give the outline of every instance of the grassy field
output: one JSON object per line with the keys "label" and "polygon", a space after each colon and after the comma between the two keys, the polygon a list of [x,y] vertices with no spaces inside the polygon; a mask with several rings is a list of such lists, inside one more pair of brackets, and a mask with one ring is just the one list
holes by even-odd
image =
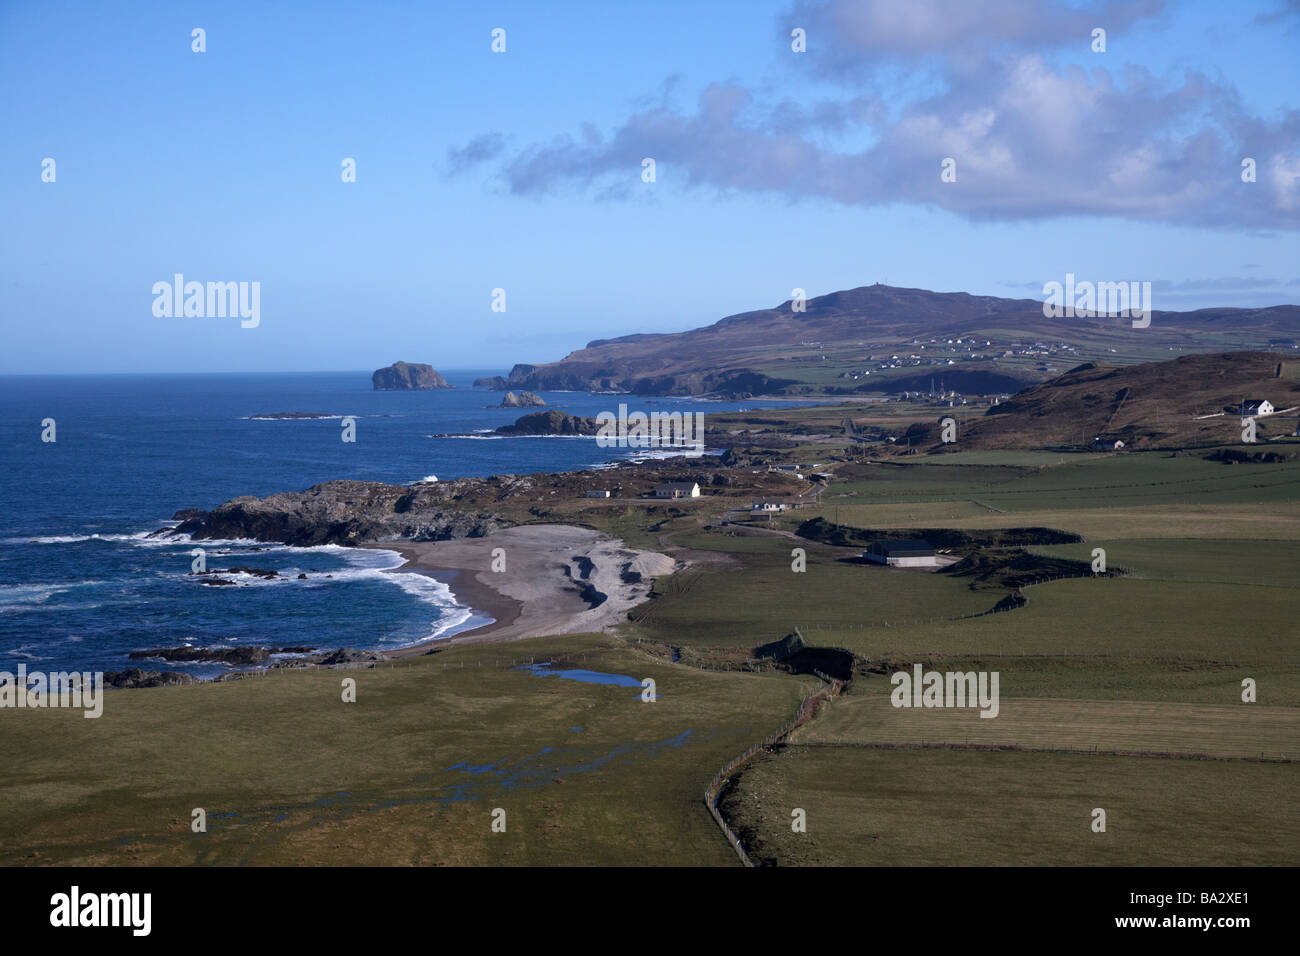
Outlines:
{"label": "grassy field", "polygon": [[1031,547],[1031,551],[1044,555],[1091,561],[1091,551],[1099,546],[1105,550],[1108,566],[1122,566],[1139,580],[1227,584],[1295,590],[1296,585],[1296,561],[1300,548],[1294,541],[1246,539],[1146,539],[1116,538],[1113,542],[1097,536],[1086,543]]}
{"label": "grassy field", "polygon": [[1196,457],[1175,457],[1159,452],[1119,455],[1019,453],[971,452],[845,467],[825,495],[823,501],[847,506],[881,503],[902,503],[975,497],[1005,511],[1016,513],[1043,510],[1147,506],[1173,503],[1180,505],[1219,504],[1294,503],[1300,490],[1300,460],[1267,464],[1229,465]]}
{"label": "grassy field", "polygon": [[[902,620],[930,620],[943,615],[974,614],[989,610],[998,597],[970,591],[963,582],[927,571],[893,569],[842,560],[858,552],[822,547],[810,542],[771,535],[741,536],[704,532],[679,534],[673,542],[694,549],[720,551],[736,559],[736,569],[716,572],[687,571],[656,582],[656,598],[633,612],[634,626],[627,630],[628,635],[686,645],[752,647],[782,638],[796,628],[829,627],[837,632],[863,633]],[[806,550],[806,572],[793,572],[791,551],[798,546]]]}
{"label": "grassy field", "polygon": [[1089,654],[1172,659],[1300,664],[1294,638],[1295,593],[1287,588],[1112,578],[1064,580],[1027,587],[1028,605],[1015,611],[972,619],[861,630],[834,626],[836,622],[816,619],[808,625],[819,643],[846,646],[868,657],[937,654],[947,656],[977,653],[1044,655]]}
{"label": "grassy field", "polygon": [[[5,719],[15,726],[0,739],[0,759],[23,772],[6,774],[0,794],[0,862],[7,864],[612,864],[734,864],[735,858],[702,804],[702,787],[725,760],[789,719],[807,681],[785,676],[709,673],[655,660],[606,635],[534,640],[522,648],[484,646],[448,651],[390,669],[293,672],[202,686],[109,692],[102,718],[89,721],[73,710],[13,711]],[[561,653],[584,669],[656,679],[659,701],[642,703],[638,687],[608,686],[534,675],[510,666],[511,655]],[[189,815],[196,806],[207,811],[208,833],[191,833]],[[344,704],[339,690],[344,676],[357,679],[357,702]],[[491,833],[491,810],[506,809],[507,832]]]}
{"label": "grassy field", "polygon": [[[756,859],[784,865],[951,866],[1058,865],[1160,866],[1291,865],[1300,842],[1300,815],[1294,813],[1298,769],[1292,764],[980,750],[903,749],[794,745],[754,763],[742,773],[738,788],[724,799],[723,810]],[[798,807],[806,812],[807,832],[792,833],[791,812]],[[1092,832],[1093,808],[1106,810],[1106,833]]]}
{"label": "grassy field", "polygon": [[1300,708],[1241,703],[1240,686],[1227,688],[1226,699],[1236,690],[1237,703],[1210,705],[1173,702],[1038,699],[1010,696],[1005,681],[1001,685],[999,713],[994,718],[982,718],[977,708],[895,708],[888,697],[892,686],[884,675],[854,683],[855,694],[832,701],[815,722],[799,729],[793,738],[796,743],[849,744],[890,743],[902,744],[945,743],[1069,750],[1291,759],[1300,758]]}
{"label": "grassy field", "polygon": [[[865,660],[846,692],[794,735],[792,744],[746,768],[726,798],[725,812],[754,855],[783,864],[1153,864],[1290,863],[1300,846],[1294,762],[1259,762],[1250,758],[1293,761],[1300,750],[1300,645],[1295,635],[1300,524],[1297,463],[1227,466],[1193,457],[997,454],[985,452],[844,468],[817,508],[779,518],[776,526],[790,532],[815,514],[851,527],[884,529],[1046,527],[1079,533],[1086,542],[1029,548],[1032,554],[1085,561],[1101,546],[1110,569],[1124,569],[1125,577],[1051,581],[1024,588],[1029,603],[1008,613],[920,624],[842,619],[826,604],[808,608],[807,643],[849,648]],[[889,704],[889,673],[917,661],[937,670],[998,670],[1001,714],[980,719],[978,709],[896,709]],[[1106,835],[1089,830],[1091,808],[1101,806],[1111,815]],[[1241,702],[1241,681],[1248,676],[1258,682],[1258,703]],[[808,811],[808,833],[791,832],[790,809]],[[1178,757],[1124,756],[1124,752],[1174,754]]]}

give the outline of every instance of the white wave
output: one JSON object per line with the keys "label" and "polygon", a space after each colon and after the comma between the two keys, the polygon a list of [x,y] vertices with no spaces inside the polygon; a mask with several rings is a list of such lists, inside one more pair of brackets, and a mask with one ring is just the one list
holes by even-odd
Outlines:
{"label": "white wave", "polygon": [[51,596],[59,595],[77,588],[98,586],[109,582],[97,580],[87,580],[62,583],[20,584],[8,585],[0,585],[0,606],[44,604]]}
{"label": "white wave", "polygon": [[650,460],[662,460],[680,457],[693,457],[698,458],[706,456],[715,456],[723,454],[723,449],[705,450],[701,452],[673,449],[638,450],[626,456],[626,460],[635,463]]}
{"label": "white wave", "polygon": [[8,606],[26,604],[39,604],[44,602],[61,590],[59,585],[0,585],[0,606]]}
{"label": "white wave", "polygon": [[279,417],[270,415],[254,416],[244,416],[241,420],[260,421],[306,421],[335,420],[345,418],[361,418],[366,416],[351,414],[347,415],[341,414],[324,414],[293,417]]}
{"label": "white wave", "polygon": [[455,434],[435,435],[431,434],[423,436],[430,439],[449,438],[464,440],[513,440],[540,439],[569,439],[594,440],[599,436],[591,435],[550,434],[526,435],[469,434]]}
{"label": "white wave", "polygon": [[[405,558],[396,551],[380,548],[353,548],[331,544],[306,547],[279,545],[263,546],[263,553],[326,553],[338,555],[348,563],[348,567],[315,572],[299,567],[277,568],[278,577],[267,579],[241,572],[236,573],[216,572],[224,578],[237,581],[237,587],[257,587],[295,585],[314,589],[340,583],[377,580],[396,585],[406,593],[438,609],[438,616],[426,636],[399,646],[410,646],[441,636],[475,618],[473,609],[460,603],[448,585],[428,575],[417,573],[391,573],[407,563]],[[305,580],[297,579],[299,573],[309,574]],[[478,618],[483,623],[491,622]]]}
{"label": "white wave", "polygon": [[41,614],[55,612],[66,612],[71,611],[80,612],[96,610],[104,605],[100,604],[67,604],[34,603],[30,604],[0,604],[0,616],[13,616],[25,614]]}
{"label": "white wave", "polygon": [[371,554],[390,556],[390,562],[386,567],[365,569],[372,572],[377,570],[384,579],[397,584],[405,592],[439,609],[439,617],[426,637],[400,646],[409,646],[453,633],[473,618],[484,624],[491,623],[491,619],[479,618],[471,607],[461,604],[456,597],[450,586],[429,575],[416,572],[406,572],[390,573],[406,564],[406,560],[398,552],[385,550],[372,549]]}
{"label": "white wave", "polygon": [[151,546],[161,544],[174,544],[177,539],[159,538],[151,538],[152,534],[159,529],[132,533],[120,533],[32,536],[22,536],[0,539],[0,543],[9,544],[68,544],[95,541],[110,543],[127,543]]}

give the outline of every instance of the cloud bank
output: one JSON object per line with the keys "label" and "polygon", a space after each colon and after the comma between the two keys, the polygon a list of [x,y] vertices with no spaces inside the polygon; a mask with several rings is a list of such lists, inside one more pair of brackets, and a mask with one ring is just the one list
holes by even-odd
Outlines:
{"label": "cloud bank", "polygon": [[[1164,14],[1161,0],[1093,4],[1086,8],[1017,0],[987,5],[953,0],[805,2],[798,3],[774,28],[779,46],[810,83],[829,84],[833,96],[806,103],[733,82],[713,82],[685,109],[672,106],[665,95],[604,133],[575,118],[579,131],[507,152],[497,133],[479,137],[449,156],[457,170],[487,165],[510,192],[523,197],[594,188],[601,198],[633,195],[641,187],[641,159],[654,157],[659,178],[693,187],[867,206],[909,202],[945,209],[974,221],[1013,221],[1084,215],[1193,226],[1288,230],[1300,227],[1300,111],[1289,109],[1267,118],[1255,115],[1230,83],[1202,72],[1160,78],[1116,52],[1115,40],[1138,23]],[[928,76],[933,82],[899,101],[884,76],[890,69]],[[789,33],[795,26],[807,30],[807,53],[789,53]],[[1108,52],[1092,52],[1092,30],[1106,29]],[[1243,159],[1254,159],[1255,182],[1243,182]],[[954,160],[955,181],[940,180],[944,159]]]}

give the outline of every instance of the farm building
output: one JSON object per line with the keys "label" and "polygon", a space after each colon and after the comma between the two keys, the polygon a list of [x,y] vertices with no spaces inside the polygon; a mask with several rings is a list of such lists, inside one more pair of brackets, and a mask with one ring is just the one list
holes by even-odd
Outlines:
{"label": "farm building", "polygon": [[1125,448],[1125,443],[1120,439],[1112,437],[1103,436],[1099,436],[1092,442],[1092,448],[1100,450],[1119,450]]}
{"label": "farm building", "polygon": [[904,567],[934,566],[938,564],[936,552],[933,546],[923,539],[906,539],[893,541],[878,540],[871,543],[866,550],[862,552],[862,557],[867,560],[891,566]]}
{"label": "farm building", "polygon": [[687,497],[691,498],[700,497],[700,488],[697,482],[664,482],[657,485],[654,490],[654,497],[659,498],[673,499]]}
{"label": "farm building", "polygon": [[1240,413],[1243,416],[1251,416],[1270,415],[1274,413],[1275,409],[1268,400],[1251,400],[1242,403]]}
{"label": "farm building", "polygon": [[609,498],[611,493],[607,490],[590,490],[586,492],[585,498]]}

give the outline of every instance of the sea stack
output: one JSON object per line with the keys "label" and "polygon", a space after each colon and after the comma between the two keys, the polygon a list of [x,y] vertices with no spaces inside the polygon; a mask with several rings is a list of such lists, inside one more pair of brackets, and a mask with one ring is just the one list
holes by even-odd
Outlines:
{"label": "sea stack", "polygon": [[398,361],[392,365],[375,371],[372,376],[373,389],[378,390],[418,390],[448,388],[452,387],[437,371],[427,364],[414,364]]}
{"label": "sea stack", "polygon": [[541,397],[531,391],[524,391],[517,395],[511,391],[507,391],[499,408],[542,407],[547,404]]}

